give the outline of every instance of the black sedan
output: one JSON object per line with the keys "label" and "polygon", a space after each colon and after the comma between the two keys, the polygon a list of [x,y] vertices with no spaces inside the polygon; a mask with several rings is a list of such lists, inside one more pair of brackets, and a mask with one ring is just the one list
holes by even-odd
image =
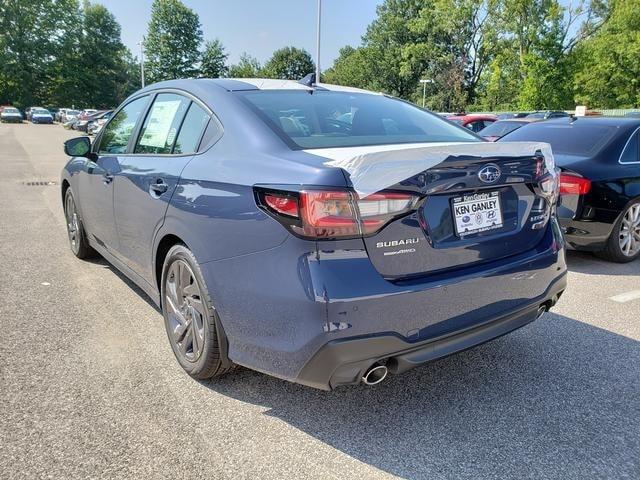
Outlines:
{"label": "black sedan", "polygon": [[543,141],[551,144],[557,164],[562,169],[560,190],[561,201],[557,211],[569,248],[596,252],[602,257],[615,262],[628,262],[640,257],[640,118],[626,118],[606,117],[583,118],[567,118],[529,124],[503,137],[500,141]]}

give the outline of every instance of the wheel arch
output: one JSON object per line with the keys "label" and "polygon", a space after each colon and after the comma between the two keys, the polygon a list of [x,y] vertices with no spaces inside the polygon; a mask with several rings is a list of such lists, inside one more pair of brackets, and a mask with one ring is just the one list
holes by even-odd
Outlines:
{"label": "wheel arch", "polygon": [[174,245],[181,244],[188,248],[187,243],[182,240],[179,236],[170,233],[163,236],[159,242],[156,250],[154,264],[154,275],[157,289],[159,294],[161,293],[162,271],[167,254]]}
{"label": "wheel arch", "polygon": [[64,204],[65,196],[67,191],[70,187],[70,183],[69,182],[66,178],[62,180],[61,187],[61,198],[64,206]]}
{"label": "wheel arch", "polygon": [[[158,306],[162,309],[162,280],[163,268],[166,257],[171,248],[176,245],[182,245],[188,249],[191,250],[186,242],[182,238],[177,235],[172,233],[168,233],[161,238],[156,249],[154,265],[154,271],[159,300]],[[227,368],[231,365],[231,361],[228,356],[228,338],[225,331],[217,311],[215,313],[215,323],[221,359],[223,367]],[[210,296],[212,292],[208,292]],[[208,289],[207,285],[204,287]]]}

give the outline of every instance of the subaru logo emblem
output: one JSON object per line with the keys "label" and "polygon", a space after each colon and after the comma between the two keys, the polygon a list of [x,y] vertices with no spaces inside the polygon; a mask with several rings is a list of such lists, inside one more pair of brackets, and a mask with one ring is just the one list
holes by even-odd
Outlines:
{"label": "subaru logo emblem", "polygon": [[501,170],[497,165],[493,164],[487,164],[481,168],[478,173],[478,178],[484,183],[494,183],[500,178],[501,174]]}

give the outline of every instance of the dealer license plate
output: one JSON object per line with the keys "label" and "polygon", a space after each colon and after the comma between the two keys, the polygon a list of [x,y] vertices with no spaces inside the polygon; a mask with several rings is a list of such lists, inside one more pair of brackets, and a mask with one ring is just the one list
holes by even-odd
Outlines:
{"label": "dealer license plate", "polygon": [[452,201],[452,210],[456,234],[461,237],[473,234],[501,228],[503,223],[499,192],[495,191],[486,193],[477,193],[454,198]]}

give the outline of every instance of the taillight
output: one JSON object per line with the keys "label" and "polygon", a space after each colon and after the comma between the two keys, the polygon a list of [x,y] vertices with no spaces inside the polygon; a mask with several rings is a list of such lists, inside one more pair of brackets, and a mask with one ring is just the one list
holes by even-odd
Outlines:
{"label": "taillight", "polygon": [[294,217],[298,217],[299,215],[297,198],[289,196],[280,195],[271,193],[265,193],[264,197],[264,201],[267,206],[277,213]]}
{"label": "taillight", "polygon": [[575,195],[583,195],[589,192],[591,188],[591,182],[589,179],[579,176],[579,175],[566,172],[562,172],[560,175],[560,194]]}
{"label": "taillight", "polygon": [[360,234],[357,215],[353,207],[352,193],[345,191],[300,191],[300,198],[301,226],[293,226],[293,230],[306,237],[329,238],[352,236],[356,236]]}
{"label": "taillight", "polygon": [[367,235],[376,232],[386,224],[393,218],[412,210],[419,198],[411,194],[390,192],[379,192],[357,200],[357,204],[361,220],[363,234]]}
{"label": "taillight", "polygon": [[394,192],[379,192],[360,199],[355,192],[344,190],[303,190],[295,192],[274,191],[256,188],[258,204],[275,218],[299,236],[323,239],[354,237],[373,234],[378,231],[393,219],[412,211],[420,197],[411,194]]}

